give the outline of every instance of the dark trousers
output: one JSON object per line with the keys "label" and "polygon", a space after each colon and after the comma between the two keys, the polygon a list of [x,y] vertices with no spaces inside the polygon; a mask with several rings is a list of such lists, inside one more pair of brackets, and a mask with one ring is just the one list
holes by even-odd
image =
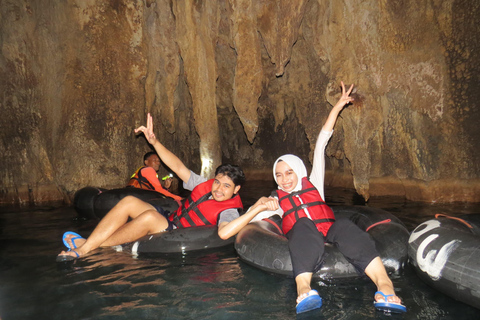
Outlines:
{"label": "dark trousers", "polygon": [[375,248],[375,244],[371,237],[348,219],[338,219],[330,228],[326,237],[318,231],[314,223],[309,218],[302,218],[297,221],[293,227],[287,234],[290,253],[293,267],[294,277],[305,272],[315,272],[320,269],[323,259],[325,243],[330,243],[336,246],[349,262],[353,264],[362,275],[365,269],[371,261],[379,255]]}

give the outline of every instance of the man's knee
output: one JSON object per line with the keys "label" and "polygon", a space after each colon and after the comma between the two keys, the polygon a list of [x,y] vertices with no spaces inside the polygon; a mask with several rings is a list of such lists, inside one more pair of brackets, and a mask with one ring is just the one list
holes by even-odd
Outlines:
{"label": "man's knee", "polygon": [[156,211],[154,210],[148,210],[143,213],[138,217],[141,219],[142,224],[149,227],[150,231],[150,233],[154,233],[163,231],[164,230],[168,227],[168,223],[167,219]]}

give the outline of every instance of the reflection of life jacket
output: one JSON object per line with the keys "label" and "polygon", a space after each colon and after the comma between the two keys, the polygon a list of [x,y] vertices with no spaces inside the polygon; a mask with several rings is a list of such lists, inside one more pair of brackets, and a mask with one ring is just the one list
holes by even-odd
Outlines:
{"label": "reflection of life jacket", "polygon": [[212,187],[214,179],[211,179],[196,186],[193,190],[190,195],[185,201],[184,205],[179,208],[176,212],[170,215],[169,219],[175,223],[179,227],[191,227],[209,225],[217,225],[219,214],[226,209],[242,209],[243,207],[239,194],[235,195],[230,199],[223,201],[217,201],[213,199],[210,199]]}
{"label": "reflection of life jacket", "polygon": [[155,190],[154,186],[152,185],[148,179],[143,176],[142,176],[141,172],[143,168],[147,168],[145,166],[141,166],[132,176],[127,185],[127,187],[131,186],[132,187],[143,189]]}
{"label": "reflection of life jacket", "polygon": [[282,223],[282,229],[285,234],[289,232],[298,219],[305,217],[310,218],[315,224],[319,232],[323,233],[325,237],[329,229],[335,220],[334,214],[330,207],[328,207],[322,199],[318,191],[308,179],[305,176],[302,180],[302,190],[289,193],[279,190],[276,191],[278,196],[280,206],[284,212]]}

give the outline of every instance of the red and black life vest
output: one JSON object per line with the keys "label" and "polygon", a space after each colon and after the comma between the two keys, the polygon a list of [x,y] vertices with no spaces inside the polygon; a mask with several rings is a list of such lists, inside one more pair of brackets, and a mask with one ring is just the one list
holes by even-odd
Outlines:
{"label": "red and black life vest", "polygon": [[142,166],[133,174],[127,185],[127,187],[133,187],[141,189],[144,189],[155,190],[154,186],[150,183],[150,181],[141,174],[141,170],[147,167],[143,166]]}
{"label": "red and black life vest", "polygon": [[210,225],[216,225],[218,222],[219,214],[226,209],[243,209],[243,205],[239,195],[235,195],[230,199],[223,201],[217,201],[213,199],[210,199],[212,187],[214,179],[211,179],[196,186],[180,208],[174,213],[170,215],[169,220],[174,222],[179,227],[185,228],[190,227]]}
{"label": "red and black life vest", "polygon": [[285,192],[280,189],[276,190],[278,197],[280,206],[284,212],[282,223],[282,229],[285,234],[289,232],[297,220],[303,217],[309,217],[305,211],[306,208],[311,219],[315,224],[318,231],[326,235],[329,229],[335,220],[334,214],[330,207],[323,201],[318,191],[308,179],[305,176],[302,180],[302,190],[289,193]]}

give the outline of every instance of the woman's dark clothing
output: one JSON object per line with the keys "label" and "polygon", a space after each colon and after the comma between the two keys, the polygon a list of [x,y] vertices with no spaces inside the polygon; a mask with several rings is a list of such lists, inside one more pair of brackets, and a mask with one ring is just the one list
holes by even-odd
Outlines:
{"label": "woman's dark clothing", "polygon": [[293,227],[287,234],[288,241],[292,261],[294,276],[295,277],[304,272],[315,272],[319,270],[323,261],[324,249],[325,243],[330,243],[336,246],[349,262],[352,263],[360,274],[364,274],[365,269],[371,261],[379,255],[375,247],[375,244],[371,237],[348,219],[342,218],[336,220],[329,230],[326,237],[318,231],[314,223],[309,218],[300,218]]}

